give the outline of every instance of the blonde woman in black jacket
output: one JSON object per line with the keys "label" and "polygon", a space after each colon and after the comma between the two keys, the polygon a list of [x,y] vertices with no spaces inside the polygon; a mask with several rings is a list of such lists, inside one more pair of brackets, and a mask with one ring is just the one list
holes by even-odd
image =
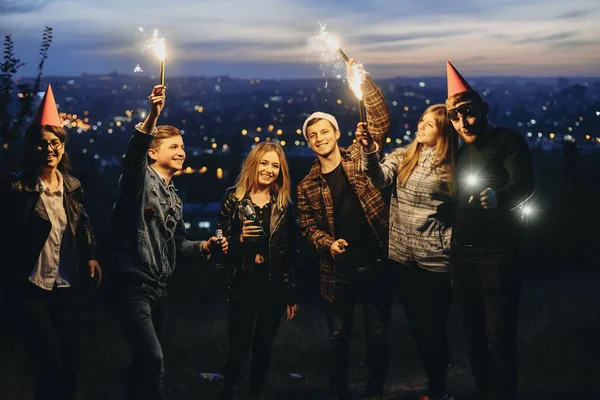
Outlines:
{"label": "blonde woman in black jacket", "polygon": [[250,398],[259,398],[270,362],[271,347],[284,312],[288,321],[296,316],[297,227],[290,198],[290,181],[287,163],[280,145],[270,142],[263,142],[254,147],[247,156],[234,186],[226,192],[218,219],[229,244],[227,263],[230,269],[231,281],[228,298],[229,348],[223,365],[225,386],[222,398],[235,399],[235,386],[238,376],[251,348],[252,356],[250,379]]}

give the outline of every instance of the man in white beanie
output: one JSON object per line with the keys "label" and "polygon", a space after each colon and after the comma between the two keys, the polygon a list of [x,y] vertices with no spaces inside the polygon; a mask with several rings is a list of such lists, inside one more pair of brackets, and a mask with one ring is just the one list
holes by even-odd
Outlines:
{"label": "man in white beanie", "polygon": [[[361,301],[363,307],[368,344],[366,398],[371,399],[383,399],[383,388],[388,362],[388,343],[387,332],[391,299],[391,290],[387,267],[388,210],[380,191],[370,186],[361,168],[361,148],[356,142],[346,149],[338,147],[340,132],[336,117],[322,112],[317,112],[308,117],[303,127],[303,133],[310,147],[317,155],[310,172],[298,185],[297,211],[302,234],[320,255],[320,276],[321,294],[324,299],[329,328],[328,351],[329,388],[331,399],[346,399],[349,359],[349,340],[352,332],[354,309],[357,299]],[[362,89],[369,131],[381,150],[390,125],[389,113],[382,94],[370,78],[363,74]],[[350,60],[348,67],[351,72],[354,61]]]}

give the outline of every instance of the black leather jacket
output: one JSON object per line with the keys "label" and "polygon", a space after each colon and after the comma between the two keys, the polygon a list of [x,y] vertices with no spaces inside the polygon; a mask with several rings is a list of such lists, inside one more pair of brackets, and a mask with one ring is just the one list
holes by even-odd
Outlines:
{"label": "black leather jacket", "polygon": [[[51,230],[51,223],[37,187],[37,178],[35,172],[22,172],[8,175],[0,179],[0,209],[3,214],[0,232],[0,252],[2,259],[0,266],[0,272],[6,283],[15,283],[24,282],[30,275],[37,261]],[[74,269],[72,276],[77,277],[80,263],[96,259],[96,244],[89,219],[84,209],[82,188],[79,180],[63,173],[64,191],[64,203],[67,219],[67,228],[64,238],[68,240],[73,240],[73,260],[72,264]],[[84,268],[82,275],[89,276],[88,270]]]}
{"label": "black leather jacket", "polygon": [[[298,231],[296,219],[294,215],[294,207],[291,203],[284,209],[277,207],[276,199],[272,197],[271,204],[270,230],[269,241],[269,279],[283,283],[287,290],[287,304],[294,305],[297,301],[298,255]],[[244,250],[247,244],[239,242],[242,229],[242,219],[238,208],[239,200],[234,197],[235,188],[229,188],[225,194],[220,211],[219,219],[224,235],[228,239],[229,247],[227,261],[233,281],[240,272],[244,262]]]}

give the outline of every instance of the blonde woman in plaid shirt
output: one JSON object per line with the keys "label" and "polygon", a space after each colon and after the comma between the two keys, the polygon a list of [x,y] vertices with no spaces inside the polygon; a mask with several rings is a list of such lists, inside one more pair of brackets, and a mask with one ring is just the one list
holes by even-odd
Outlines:
{"label": "blonde woman in plaid shirt", "polygon": [[452,214],[453,170],[453,160],[457,142],[457,134],[445,116],[446,108],[442,104],[430,106],[420,117],[415,140],[408,146],[395,150],[380,163],[379,148],[363,124],[359,124],[356,134],[357,141],[362,145],[362,168],[374,188],[381,188],[395,184],[390,206],[389,253],[396,288],[404,306],[409,324],[428,378],[429,393],[421,400],[453,399],[446,393],[445,384],[449,355],[446,333],[446,319],[452,297],[449,269],[449,258]]}

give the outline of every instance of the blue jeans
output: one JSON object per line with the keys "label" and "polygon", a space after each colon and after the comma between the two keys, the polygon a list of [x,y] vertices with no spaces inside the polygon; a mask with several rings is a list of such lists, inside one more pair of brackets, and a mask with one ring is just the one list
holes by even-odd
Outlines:
{"label": "blue jeans", "polygon": [[166,400],[166,393],[164,383],[165,370],[161,342],[165,329],[167,320],[168,300],[166,288],[152,286],[135,279],[129,279],[125,281],[119,281],[120,277],[116,277],[117,281],[113,290],[113,312],[123,334],[132,352],[132,362],[130,368],[128,387],[128,400]]}
{"label": "blue jeans", "polygon": [[356,271],[336,277],[336,282],[333,303],[326,302],[325,306],[329,328],[329,335],[327,348],[330,392],[331,397],[346,398],[349,362],[349,343],[353,327],[354,310],[358,299],[362,304],[367,342],[367,357],[366,364],[368,371],[368,380],[366,386],[366,396],[382,394],[389,360],[388,326],[392,297],[392,287],[388,267],[379,261],[374,264],[360,269]]}

